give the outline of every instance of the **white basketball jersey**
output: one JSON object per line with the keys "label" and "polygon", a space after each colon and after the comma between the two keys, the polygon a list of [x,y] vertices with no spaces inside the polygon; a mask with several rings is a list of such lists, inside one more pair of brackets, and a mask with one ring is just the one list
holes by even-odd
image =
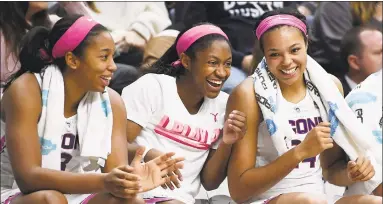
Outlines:
{"label": "white basketball jersey", "polygon": [[79,172],[81,167],[81,162],[79,146],[79,141],[77,129],[77,115],[65,119],[65,126],[63,131],[61,146],[61,170],[63,171],[74,172]]}
{"label": "white basketball jersey", "polygon": [[[64,128],[62,131],[61,154],[61,170],[76,173],[83,172],[81,164],[86,163],[89,161],[87,158],[80,157],[79,144],[78,140],[77,125],[77,115],[67,118],[66,117]],[[13,170],[12,170],[6,145],[2,144],[1,159],[1,201],[4,202],[4,200],[20,191],[14,181]],[[88,196],[91,194],[64,194],[67,198],[69,203],[79,203]],[[4,125],[3,121],[0,122]]]}
{"label": "white basketball jersey", "polygon": [[144,194],[143,197],[171,197],[186,203],[194,203],[194,198],[197,194],[201,184],[199,175],[206,160],[209,153],[210,148],[217,148],[218,144],[218,140],[223,127],[226,104],[228,97],[226,93],[222,92],[214,99],[205,98],[199,110],[196,114],[190,114],[184,105],[178,94],[175,78],[167,75],[150,74],[146,74],[123,90],[122,95],[127,111],[128,119],[144,127],[135,142],[147,148],[153,148],[165,152],[175,152],[177,157],[185,157],[184,167],[181,171],[184,179],[181,183],[181,188],[173,190],[165,190],[160,187]]}
{"label": "white basketball jersey", "polygon": [[[324,193],[324,183],[322,179],[322,173],[319,160],[319,156],[315,157],[306,159],[302,162],[283,179],[270,189],[264,193],[254,198],[254,200],[265,199],[284,193],[297,192],[301,192]],[[319,110],[314,103],[310,96],[308,91],[306,91],[306,95],[304,99],[296,104],[286,101],[280,93],[278,95],[278,109],[284,111],[283,115],[287,118],[290,125],[294,132],[296,133],[291,140],[291,144],[287,144],[291,149],[301,143],[304,139],[309,131],[322,121]],[[277,159],[278,155],[277,151],[273,144],[265,123],[264,121],[259,125],[258,140],[258,146],[256,162],[256,167],[264,166]]]}

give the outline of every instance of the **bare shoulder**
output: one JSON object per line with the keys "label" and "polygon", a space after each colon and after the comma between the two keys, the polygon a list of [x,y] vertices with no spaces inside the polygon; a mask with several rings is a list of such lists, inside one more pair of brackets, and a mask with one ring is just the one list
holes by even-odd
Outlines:
{"label": "bare shoulder", "polygon": [[260,111],[259,106],[257,102],[255,94],[254,83],[253,84],[254,79],[250,77],[246,79],[240,84],[236,87],[235,87],[230,95],[228,100],[226,112],[230,112],[233,110],[237,110],[242,112],[246,114],[247,116],[248,121],[255,122],[255,120],[257,120],[260,115]]}
{"label": "bare shoulder", "polygon": [[120,95],[114,90],[108,87],[107,86],[110,101],[112,109],[113,109],[120,111],[122,108],[125,112],[125,108],[124,103]]}
{"label": "bare shoulder", "polygon": [[255,99],[254,80],[253,78],[249,77],[248,77],[236,87],[233,90],[229,97],[229,101],[232,100],[245,103],[248,101],[244,101],[242,100],[251,99]]}
{"label": "bare shoulder", "polygon": [[1,107],[4,112],[15,110],[24,111],[31,112],[29,111],[35,112],[39,114],[41,111],[41,91],[40,86],[34,74],[30,73],[24,73],[13,82],[4,93],[3,97],[1,101]]}

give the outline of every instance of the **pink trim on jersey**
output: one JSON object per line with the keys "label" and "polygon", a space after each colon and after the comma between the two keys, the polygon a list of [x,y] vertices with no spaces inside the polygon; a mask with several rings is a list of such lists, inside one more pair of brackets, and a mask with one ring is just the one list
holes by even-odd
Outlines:
{"label": "pink trim on jersey", "polygon": [[156,204],[158,202],[162,202],[166,201],[173,200],[172,198],[152,198],[148,199],[144,199],[145,203],[148,204]]}
{"label": "pink trim on jersey", "polygon": [[282,195],[284,194],[279,194],[279,195],[272,197],[264,201],[263,204],[267,204],[271,202],[272,200],[277,198]]}
{"label": "pink trim on jersey", "polygon": [[6,140],[5,135],[1,137],[0,142],[0,151],[3,151],[4,147],[5,149],[6,144]]}
{"label": "pink trim on jersey", "polygon": [[16,198],[17,196],[21,194],[21,192],[17,193],[13,195],[8,197],[4,202],[4,204],[10,204],[12,200]]}
{"label": "pink trim on jersey", "polygon": [[94,193],[96,194],[92,194],[90,195],[81,202],[81,204],[86,204],[93,198],[98,194]]}
{"label": "pink trim on jersey", "polygon": [[[170,122],[170,118],[168,116],[164,115],[158,124],[154,127],[154,132],[158,134],[168,138],[179,143],[195,148],[204,150],[208,150],[213,143],[218,140],[221,131],[219,128],[210,133],[206,130],[201,128],[193,128],[189,125],[176,121],[173,122],[173,127],[169,128],[168,126]],[[212,140],[209,140],[209,135],[213,134]]]}

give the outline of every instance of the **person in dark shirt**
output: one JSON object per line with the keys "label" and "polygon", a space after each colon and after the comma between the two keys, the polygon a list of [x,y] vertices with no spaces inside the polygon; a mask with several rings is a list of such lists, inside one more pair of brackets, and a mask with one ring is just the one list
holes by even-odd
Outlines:
{"label": "person in dark shirt", "polygon": [[340,57],[343,67],[347,68],[347,73],[343,76],[339,78],[342,83],[344,91],[344,96],[347,96],[350,91],[358,84],[365,80],[369,75],[378,71],[382,68],[382,33],[374,27],[370,26],[358,27],[353,28],[347,32],[341,42],[340,49]]}
{"label": "person in dark shirt", "polygon": [[318,7],[315,16],[312,29],[309,35],[310,42],[309,53],[327,72],[341,78],[347,72],[347,68],[342,65],[339,55],[341,40],[348,30],[355,26],[364,25],[370,25],[375,26],[378,30],[382,31],[382,12],[381,8],[382,2],[321,2]]}

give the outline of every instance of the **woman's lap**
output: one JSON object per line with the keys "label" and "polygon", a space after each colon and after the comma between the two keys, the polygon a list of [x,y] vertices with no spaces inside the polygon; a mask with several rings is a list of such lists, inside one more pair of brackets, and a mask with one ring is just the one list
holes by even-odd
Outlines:
{"label": "woman's lap", "polygon": [[[15,201],[15,199],[22,195],[22,194],[19,189],[3,189],[2,187],[1,196],[1,203],[4,204],[12,204],[12,201]],[[87,204],[83,202],[93,196],[93,194],[64,194],[65,197],[68,202],[68,204],[77,204],[82,203]],[[47,192],[51,192],[49,191],[44,191]],[[54,192],[56,191],[51,191]]]}

